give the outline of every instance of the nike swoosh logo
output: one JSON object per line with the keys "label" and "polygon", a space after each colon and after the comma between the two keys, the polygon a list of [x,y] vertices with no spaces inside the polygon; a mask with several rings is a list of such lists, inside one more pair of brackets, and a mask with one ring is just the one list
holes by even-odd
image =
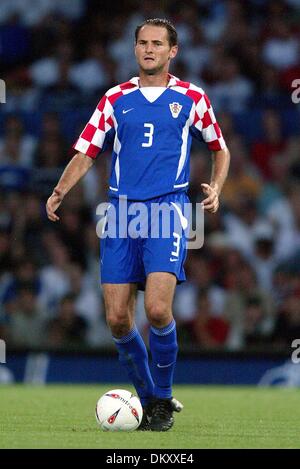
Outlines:
{"label": "nike swoosh logo", "polygon": [[171,259],[168,259],[172,262],[178,261],[178,259],[169,258]]}
{"label": "nike swoosh logo", "polygon": [[124,115],[125,114],[129,112],[135,108],[131,108],[127,110],[124,110],[122,111]]}
{"label": "nike swoosh logo", "polygon": [[164,368],[169,367],[175,363],[173,361],[172,363],[165,365],[160,365],[158,362],[157,367],[160,368]]}

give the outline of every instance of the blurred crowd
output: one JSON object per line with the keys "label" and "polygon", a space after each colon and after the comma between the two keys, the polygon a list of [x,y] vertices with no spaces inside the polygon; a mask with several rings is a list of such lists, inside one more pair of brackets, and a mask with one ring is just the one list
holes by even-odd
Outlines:
{"label": "blurred crowd", "polygon": [[[96,205],[106,199],[109,153],[101,155],[84,179],[67,196],[59,213],[61,222],[52,225],[46,218],[45,203],[72,153],[70,149],[103,93],[109,88],[138,74],[132,47],[136,24],[150,17],[168,17],[173,21],[179,34],[180,51],[170,73],[204,88],[211,100],[232,157],[230,173],[221,197],[221,208],[217,214],[205,216],[205,245],[199,250],[189,250],[186,266],[188,281],[178,287],[174,303],[180,344],[199,349],[250,350],[290,350],[291,342],[300,336],[300,123],[299,105],[291,100],[293,80],[300,79],[300,0],[239,0],[138,1],[114,2],[89,0],[1,0],[0,19],[0,77],[6,82],[6,103],[0,105],[0,337],[13,347],[45,347],[49,348],[112,347],[111,337],[106,325],[99,276],[99,241],[96,235]],[[192,151],[190,197],[193,202],[201,201],[200,183],[210,180],[211,157],[205,146],[195,143]],[[143,305],[143,294],[139,292],[136,323],[147,336],[147,325]]]}

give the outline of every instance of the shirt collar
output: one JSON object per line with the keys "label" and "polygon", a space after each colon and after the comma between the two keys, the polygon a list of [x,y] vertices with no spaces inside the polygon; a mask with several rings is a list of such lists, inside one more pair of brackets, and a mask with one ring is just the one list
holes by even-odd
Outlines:
{"label": "shirt collar", "polygon": [[[170,74],[168,74],[169,80],[167,87],[170,88],[168,87],[176,86],[178,79],[178,78]],[[139,77],[134,77],[129,80],[129,81],[135,85],[135,86],[139,87]]]}

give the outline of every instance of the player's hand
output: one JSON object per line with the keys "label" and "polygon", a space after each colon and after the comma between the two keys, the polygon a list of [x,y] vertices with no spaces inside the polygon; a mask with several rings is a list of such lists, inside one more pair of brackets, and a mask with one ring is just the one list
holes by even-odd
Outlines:
{"label": "player's hand", "polygon": [[60,205],[64,197],[64,195],[62,191],[55,188],[52,194],[48,199],[46,205],[47,217],[48,215],[49,220],[56,222],[60,219],[55,213],[58,208]]}
{"label": "player's hand", "polygon": [[218,210],[219,206],[219,197],[218,193],[217,188],[208,184],[202,182],[201,186],[203,191],[203,193],[208,196],[202,201],[202,208],[210,213],[214,213]]}

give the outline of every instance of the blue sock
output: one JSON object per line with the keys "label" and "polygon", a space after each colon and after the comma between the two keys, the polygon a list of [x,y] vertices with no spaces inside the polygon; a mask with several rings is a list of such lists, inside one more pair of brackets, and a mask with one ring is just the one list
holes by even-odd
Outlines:
{"label": "blue sock", "polygon": [[128,334],[120,338],[113,338],[119,353],[119,361],[126,369],[129,377],[135,388],[141,402],[142,406],[145,406],[153,396],[154,389],[154,385],[149,367],[148,358],[148,353],[144,342],[139,332],[135,326]]}
{"label": "blue sock", "polygon": [[149,345],[152,356],[153,369],[152,374],[155,386],[154,387],[154,396],[160,398],[168,398],[172,397],[172,390],[173,376],[175,368],[178,348],[176,330],[176,324],[174,319],[168,326],[160,329],[152,327],[150,329]]}

